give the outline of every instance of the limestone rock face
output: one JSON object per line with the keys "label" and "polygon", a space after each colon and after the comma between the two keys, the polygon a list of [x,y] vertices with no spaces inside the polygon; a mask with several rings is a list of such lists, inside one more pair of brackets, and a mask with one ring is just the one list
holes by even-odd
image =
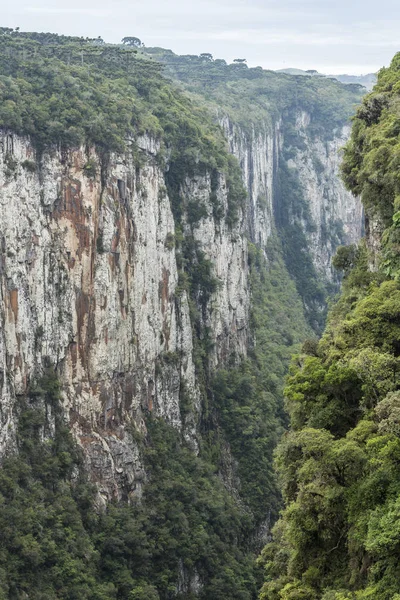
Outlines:
{"label": "limestone rock face", "polygon": [[357,243],[361,237],[363,225],[363,210],[361,200],[353,196],[345,187],[340,176],[341,150],[350,136],[351,127],[347,125],[337,132],[333,139],[326,140],[310,137],[307,132],[310,121],[309,115],[305,112],[298,115],[296,124],[299,134],[304,141],[304,149],[297,150],[296,156],[288,162],[289,167],[296,170],[311,217],[313,228],[308,234],[309,245],[316,269],[330,280],[332,276],[331,261],[338,245]]}
{"label": "limestone rock face", "polygon": [[252,242],[264,247],[274,228],[278,225],[282,208],[282,200],[277,193],[278,189],[279,168],[284,164],[297,179],[309,218],[301,223],[303,229],[306,234],[311,255],[316,269],[328,280],[332,279],[331,259],[338,245],[355,243],[361,238],[363,223],[362,202],[346,190],[340,176],[341,149],[350,135],[350,127],[346,125],[330,139],[324,140],[310,132],[310,116],[305,112],[298,112],[295,116],[294,130],[297,137],[296,143],[292,144],[285,133],[285,125],[281,118],[275,124],[246,131],[226,117],[219,120],[228,139],[231,152],[236,155],[242,168],[243,178],[248,191],[247,222],[247,231]]}
{"label": "limestone rock face", "polygon": [[274,223],[274,197],[277,173],[283,142],[281,131],[281,123],[279,122],[272,127],[267,126],[258,128],[253,127],[250,131],[245,131],[238,125],[233,122],[229,118],[225,117],[219,120],[229,143],[230,151],[236,156],[239,161],[248,195],[247,210],[247,228],[251,241],[261,247],[265,246],[271,234]]}
{"label": "limestone rock face", "polygon": [[369,268],[374,271],[378,269],[381,256],[382,246],[382,240],[385,228],[385,225],[382,218],[371,211],[365,215],[365,236],[366,246],[368,250],[369,262]]}
{"label": "limestone rock face", "polygon": [[[0,456],[15,444],[17,400],[47,365],[55,367],[62,383],[64,414],[83,449],[88,469],[104,500],[140,494],[145,476],[136,439],[145,429],[144,416],[149,412],[162,417],[177,428],[182,428],[181,395],[190,396],[193,409],[185,421],[184,434],[196,450],[201,393],[195,367],[193,310],[208,338],[208,360],[213,369],[246,355],[250,333],[250,299],[247,238],[264,249],[279,219],[278,177],[281,164],[296,173],[313,227],[302,221],[315,266],[328,280],[331,276],[330,260],[339,241],[350,243],[360,239],[362,223],[361,204],[346,192],[338,176],[340,149],[349,133],[346,127],[328,142],[310,135],[308,114],[298,113],[296,127],[300,143],[288,154],[283,120],[247,132],[227,118],[221,120],[232,152],[238,157],[248,193],[248,204],[235,225],[229,224],[227,184],[222,174],[216,184],[209,174],[185,178],[181,186],[182,232],[177,232],[167,188],[166,173],[158,164],[159,143],[147,135],[133,141],[131,150],[122,155],[100,156],[92,147],[65,152],[55,148],[42,156],[38,162],[29,140],[4,131],[0,137]],[[206,299],[191,296],[182,281],[182,259],[177,238],[189,240],[210,266],[215,285]],[[190,217],[190,205],[200,208],[198,219]]]}
{"label": "limestone rock face", "polygon": [[[244,223],[240,221],[233,231],[228,225],[225,219],[216,219],[213,215],[213,208],[210,202],[211,179],[207,176],[187,179],[184,186],[183,192],[186,202],[193,202],[205,208],[205,214],[197,223],[190,225],[186,218],[185,227],[186,236],[192,235],[194,239],[204,251],[206,257],[213,265],[213,273],[218,282],[217,289],[207,307],[204,317],[204,324],[213,334],[216,343],[211,356],[211,366],[215,368],[224,364],[228,357],[234,352],[239,356],[245,356],[247,352],[249,307],[250,295],[248,284],[247,241],[244,235]],[[225,181],[220,181],[217,190],[217,201],[225,215],[228,211],[227,192]]]}
{"label": "limestone rock face", "polygon": [[[34,152],[28,140],[4,132],[0,141],[0,328],[0,454],[15,441],[15,397],[26,392],[33,378],[48,364],[56,367],[62,381],[64,410],[71,427],[84,449],[90,473],[105,498],[139,492],[144,475],[131,431],[144,429],[143,413],[150,411],[179,428],[181,424],[179,401],[182,388],[194,399],[195,409],[199,407],[200,398],[193,359],[193,338],[187,290],[176,293],[179,277],[175,244],[175,226],[163,172],[157,164],[158,143],[146,136],[135,141],[141,155],[140,163],[129,153],[104,160],[93,149],[62,152],[55,150],[43,156],[39,167],[35,166]],[[186,223],[204,255],[212,261],[214,275],[220,282],[204,309],[203,319],[209,328],[213,350],[212,363],[216,366],[233,352],[240,356],[246,353],[248,329],[249,294],[247,276],[247,244],[241,223],[230,229],[222,217],[218,223],[213,219],[210,201],[210,177],[186,180],[183,193],[204,203],[207,214],[196,226]],[[227,208],[226,187],[222,177],[217,190],[221,204]],[[190,435],[196,444],[196,410]]]}

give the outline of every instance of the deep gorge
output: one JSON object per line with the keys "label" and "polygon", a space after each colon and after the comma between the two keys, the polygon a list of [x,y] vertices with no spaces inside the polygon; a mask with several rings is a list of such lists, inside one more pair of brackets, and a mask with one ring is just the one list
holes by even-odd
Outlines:
{"label": "deep gorge", "polygon": [[313,348],[325,325],[327,301],[338,292],[340,279],[330,264],[338,246],[359,243],[363,227],[363,207],[339,178],[340,150],[350,136],[349,121],[365,90],[323,78],[304,78],[194,57],[179,57],[157,49],[142,50],[53,35],[3,32],[0,38],[0,200],[0,320],[0,459],[0,526],[5,535],[0,551],[0,598],[196,599],[256,599],[264,577],[255,562],[283,505],[271,458],[288,419],[283,404],[283,386],[291,358],[307,339]]}

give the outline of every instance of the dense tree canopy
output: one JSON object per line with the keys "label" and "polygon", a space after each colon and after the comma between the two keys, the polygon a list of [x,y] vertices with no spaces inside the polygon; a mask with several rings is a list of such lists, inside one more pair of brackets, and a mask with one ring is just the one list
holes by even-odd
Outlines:
{"label": "dense tree canopy", "polygon": [[159,48],[146,48],[146,54],[155,58],[165,64],[165,73],[178,80],[190,91],[201,97],[214,112],[230,115],[234,121],[250,131],[255,125],[264,128],[272,124],[275,119],[288,114],[294,110],[306,110],[311,116],[310,130],[321,137],[330,137],[337,126],[341,128],[346,121],[350,118],[363,95],[363,87],[356,85],[343,85],[337,81],[321,77],[315,78],[291,75],[262,69],[261,67],[247,68],[246,59],[239,58],[229,65],[223,60],[204,60],[205,55],[176,55],[172,51]]}
{"label": "dense tree canopy", "polygon": [[130,46],[134,46],[139,48],[142,47],[142,42],[139,38],[135,37],[131,37],[127,36],[129,37],[125,37],[122,39],[122,43]]}
{"label": "dense tree canopy", "polygon": [[[398,225],[397,188],[398,172],[396,155],[400,129],[396,129],[400,84],[400,55],[396,55],[390,68],[381,71],[374,91],[366,97],[354,120],[352,137],[346,148],[343,169],[345,181],[355,194],[361,193],[368,217],[372,220],[379,219],[384,229],[381,261],[372,260],[367,245],[340,249],[333,263],[345,276],[342,296],[331,312],[326,331],[318,345],[304,347],[304,352],[293,361],[286,388],[287,406],[291,420],[291,430],[283,436],[276,455],[276,464],[286,506],[274,530],[274,539],[263,551],[262,561],[266,570],[266,579],[261,594],[262,600],[291,600],[303,598],[309,600],[395,600],[400,598],[400,546],[399,542],[400,454],[399,422],[400,368],[400,286],[398,280]],[[380,263],[380,269],[371,271],[369,265]]]}
{"label": "dense tree canopy", "polygon": [[[240,547],[250,530],[251,520],[249,514],[237,504],[216,475],[214,466],[195,455],[172,427],[148,417],[148,437],[141,442],[144,462],[149,479],[141,504],[110,504],[106,511],[98,512],[95,505],[95,489],[87,483],[81,454],[64,423],[60,403],[60,385],[54,372],[49,370],[32,387],[27,397],[22,398],[19,406],[18,455],[5,458],[0,473],[0,599],[33,599],[159,600],[199,598],[210,600],[225,598],[248,600],[255,598],[257,587],[253,555]],[[177,590],[178,574],[183,568],[188,575],[198,577],[202,584],[201,594]],[[51,437],[46,423],[50,410],[54,418],[55,430]]]}

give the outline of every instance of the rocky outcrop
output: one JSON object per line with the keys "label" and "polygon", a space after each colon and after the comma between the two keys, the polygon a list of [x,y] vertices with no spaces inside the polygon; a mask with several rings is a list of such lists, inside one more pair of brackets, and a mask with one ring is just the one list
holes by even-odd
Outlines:
{"label": "rocky outcrop", "polygon": [[274,187],[276,183],[277,170],[283,145],[280,122],[271,128],[267,125],[258,127],[252,126],[251,131],[245,131],[238,125],[232,122],[227,116],[219,120],[228,140],[230,150],[238,159],[242,172],[244,181],[248,195],[247,210],[247,231],[252,242],[258,244],[261,248],[265,247],[273,229],[274,223]]}
{"label": "rocky outcrop", "polygon": [[[206,302],[190,295],[180,272],[182,257],[164,172],[159,165],[157,140],[146,136],[130,142],[132,150],[122,155],[100,156],[92,147],[66,152],[55,148],[37,160],[29,140],[3,131],[0,141],[0,386],[0,455],[15,444],[16,398],[26,392],[34,379],[47,364],[56,367],[62,382],[64,410],[71,428],[84,449],[89,472],[104,499],[139,494],[145,476],[134,434],[145,430],[144,415],[149,411],[182,429],[181,396],[190,397],[192,410],[185,420],[185,436],[196,446],[197,421],[200,413],[201,395],[195,367],[193,303],[208,339],[207,354],[210,367],[215,369],[232,359],[246,355],[249,338],[249,310],[250,300],[246,235],[264,249],[277,221],[276,186],[281,164],[296,172],[313,227],[303,222],[314,264],[325,277],[330,278],[330,260],[338,243],[358,241],[361,233],[361,204],[346,192],[338,176],[340,149],[349,133],[346,127],[329,142],[313,138],[309,132],[309,117],[303,112],[297,118],[296,128],[301,142],[287,154],[288,145],[282,122],[245,131],[225,117],[222,122],[232,152],[238,157],[248,193],[247,209],[234,226],[228,223],[228,196],[225,178],[220,174],[216,189],[210,174],[185,178],[181,187],[182,217],[181,228],[184,239],[191,240],[210,266],[215,284]],[[191,218],[189,206],[202,207],[196,219]],[[194,274],[203,267],[196,263],[191,266]]]}
{"label": "rocky outcrop", "polygon": [[376,271],[378,269],[381,258],[382,244],[382,240],[385,229],[385,225],[382,218],[377,214],[371,211],[365,215],[365,240],[368,251],[369,267],[372,271]]}
{"label": "rocky outcrop", "polygon": [[[1,388],[0,423],[0,452],[13,444],[15,433],[15,398],[26,392],[33,378],[47,363],[56,367],[62,382],[64,408],[72,429],[84,448],[90,473],[105,498],[140,492],[143,476],[138,450],[129,431],[144,428],[143,414],[149,410],[177,427],[181,427],[180,394],[183,388],[195,402],[190,435],[195,440],[196,407],[200,399],[193,358],[193,336],[187,289],[180,289],[175,242],[175,225],[164,177],[157,160],[158,144],[153,138],[145,137],[135,141],[135,152],[103,158],[92,149],[63,152],[55,149],[42,157],[38,166],[33,148],[27,140],[5,132],[1,139],[0,166],[0,237],[2,249],[0,279],[0,378]],[[249,301],[247,274],[247,248],[240,222],[230,230],[223,217],[218,223],[214,220],[210,203],[210,177],[186,180],[182,194],[205,204],[207,214],[194,226],[185,221],[205,256],[212,261],[214,277],[220,282],[203,312],[213,342],[212,363],[216,366],[233,352],[238,355],[246,353]],[[216,191],[221,204],[227,210],[226,186],[222,176]]]}
{"label": "rocky outcrop", "polygon": [[330,139],[324,140],[318,137],[308,135],[308,130],[310,123],[310,116],[304,112],[298,115],[296,122],[296,129],[304,143],[300,149],[296,149],[296,154],[294,158],[288,160],[288,166],[297,172],[305,200],[310,212],[311,220],[311,227],[305,227],[314,264],[320,273],[331,279],[333,275],[331,261],[338,245],[346,245],[358,242],[361,238],[363,226],[363,210],[361,200],[353,196],[345,187],[340,175],[341,151],[350,135],[351,127],[347,124]]}
{"label": "rocky outcrop", "polygon": [[[329,280],[333,278],[331,260],[338,245],[355,243],[361,238],[363,224],[362,203],[347,191],[340,177],[341,150],[350,135],[350,127],[346,125],[330,139],[323,139],[312,134],[310,127],[310,115],[305,112],[298,112],[295,117],[294,131],[296,135],[295,143],[287,134],[287,124],[280,119],[274,124],[245,130],[226,117],[220,120],[229,142],[230,150],[238,157],[249,196],[247,211],[247,230],[252,241],[264,248],[268,239],[280,218],[282,198],[276,198],[279,167],[285,164],[298,180],[300,192],[303,197],[308,218],[302,220],[302,227],[307,236],[310,252],[314,265],[321,275]],[[287,218],[292,218],[288,212]]]}

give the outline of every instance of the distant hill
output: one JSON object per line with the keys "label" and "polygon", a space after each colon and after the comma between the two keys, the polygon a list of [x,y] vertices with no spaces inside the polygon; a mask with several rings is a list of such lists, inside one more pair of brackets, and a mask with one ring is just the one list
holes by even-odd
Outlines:
{"label": "distant hill", "polygon": [[326,75],[314,70],[307,70],[307,71],[295,68],[279,69],[278,71],[276,71],[280,73],[284,73],[292,75],[315,76],[322,76],[335,79],[345,84],[358,84],[363,86],[369,91],[371,91],[375,84],[377,79],[376,73],[371,73],[363,75],[349,75],[345,74],[333,75]]}
{"label": "distant hill", "polygon": [[301,69],[295,68],[287,68],[285,69],[281,69],[276,71],[279,73],[285,73],[291,75],[300,75],[309,76],[317,74],[320,75],[317,71],[306,71]]}
{"label": "distant hill", "polygon": [[371,73],[357,76],[355,75],[348,75],[344,74],[338,75],[328,75],[328,76],[336,79],[343,83],[348,84],[360,84],[364,86],[367,90],[371,91],[373,88],[377,80],[377,75],[374,73]]}

